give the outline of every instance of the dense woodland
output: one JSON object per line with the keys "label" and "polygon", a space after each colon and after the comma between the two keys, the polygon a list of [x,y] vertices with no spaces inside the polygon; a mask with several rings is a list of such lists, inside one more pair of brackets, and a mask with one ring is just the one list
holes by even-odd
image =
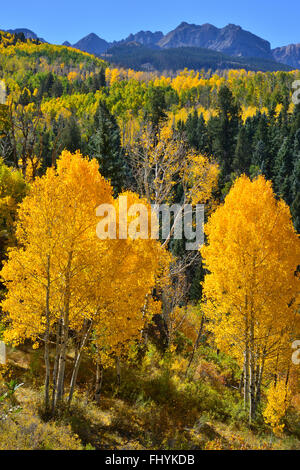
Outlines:
{"label": "dense woodland", "polygon": [[206,49],[199,47],[179,47],[164,49],[152,49],[135,42],[130,44],[118,45],[110,48],[103,56],[108,58],[111,62],[119,66],[127,68],[133,68],[136,70],[156,70],[162,72],[166,70],[173,72],[186,68],[191,69],[211,69],[215,71],[217,69],[241,69],[266,72],[269,71],[287,71],[292,70],[292,67],[275,61],[271,59],[252,57],[234,57],[210,49]]}
{"label": "dense woodland", "polygon": [[[0,208],[1,290],[0,338],[7,344],[9,360],[0,370],[0,449],[105,449],[300,449],[300,366],[291,345],[300,338],[299,297],[300,231],[300,106],[292,102],[293,82],[300,79],[300,71],[260,72],[242,70],[185,70],[170,74],[117,68],[91,55],[68,47],[56,46],[0,32]],[[185,240],[175,240],[172,231],[163,240],[135,239],[100,240],[96,234],[97,223],[96,208],[101,204],[112,204],[118,215],[124,194],[132,204],[143,203],[151,213],[151,204],[205,204],[205,245],[198,251],[185,251]]]}

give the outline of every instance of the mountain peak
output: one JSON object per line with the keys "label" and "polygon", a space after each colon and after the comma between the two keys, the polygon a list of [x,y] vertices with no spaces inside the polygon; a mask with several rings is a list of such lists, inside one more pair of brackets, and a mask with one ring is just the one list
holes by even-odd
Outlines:
{"label": "mountain peak", "polygon": [[93,33],[89,33],[86,37],[85,35],[85,39],[101,39],[98,35],[92,32]]}
{"label": "mountain peak", "polygon": [[177,28],[188,26],[190,26],[192,25],[184,21],[182,22],[181,22]]}
{"label": "mountain peak", "polygon": [[238,31],[242,30],[241,26],[230,23],[223,29],[229,29]]}
{"label": "mountain peak", "polygon": [[91,33],[86,36],[73,45],[74,48],[96,55],[100,55],[106,52],[109,46],[109,43],[94,33]]}
{"label": "mountain peak", "polygon": [[282,63],[286,64],[299,70],[300,66],[300,43],[298,44],[290,44],[286,46],[276,48],[272,50],[272,53],[275,60]]}
{"label": "mountain peak", "polygon": [[144,31],[142,30],[134,34],[131,33],[126,39],[119,41],[113,43],[113,46],[115,46],[127,44],[132,42],[136,42],[142,45],[152,48],[158,48],[157,44],[164,36],[162,32],[160,31],[153,32],[149,31]]}
{"label": "mountain peak", "polygon": [[165,36],[159,41],[158,45],[163,48],[190,47],[198,47],[210,49],[233,56],[258,57],[272,59],[270,43],[241,28],[241,26],[233,24],[229,24],[223,28],[218,28],[208,23],[201,25],[189,24],[183,21],[179,26]]}

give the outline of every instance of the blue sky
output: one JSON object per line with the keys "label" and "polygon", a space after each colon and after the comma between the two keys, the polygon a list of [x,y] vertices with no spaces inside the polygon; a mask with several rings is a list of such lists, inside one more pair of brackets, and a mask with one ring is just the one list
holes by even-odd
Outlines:
{"label": "blue sky", "polygon": [[142,30],[161,31],[165,33],[173,29],[182,21],[199,24],[211,23],[221,28],[229,23],[238,24],[244,28],[270,41],[273,47],[295,43],[300,43],[300,0],[228,0],[131,0],[53,0],[49,1],[41,0],[15,0],[2,2],[0,17],[0,29],[23,27],[31,29],[50,42],[59,44],[67,40],[73,43],[92,31],[108,41],[123,39],[130,33]]}

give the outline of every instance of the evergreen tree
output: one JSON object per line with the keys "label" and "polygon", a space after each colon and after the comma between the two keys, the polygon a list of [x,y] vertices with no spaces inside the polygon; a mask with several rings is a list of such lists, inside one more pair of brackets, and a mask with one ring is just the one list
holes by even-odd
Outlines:
{"label": "evergreen tree", "polygon": [[185,130],[188,143],[198,151],[204,154],[210,153],[209,150],[207,130],[206,124],[202,112],[199,118],[196,108],[193,113],[189,114],[185,126]]}
{"label": "evergreen tree", "polygon": [[90,90],[93,92],[95,92],[103,87],[105,87],[106,86],[105,73],[104,69],[101,69],[98,73],[94,74],[91,80]]}
{"label": "evergreen tree", "polygon": [[273,178],[275,189],[278,195],[284,198],[289,205],[291,203],[290,184],[290,177],[292,170],[292,155],[289,137],[285,137],[277,155],[274,166],[273,174]]}
{"label": "evergreen tree", "polygon": [[58,97],[62,96],[63,92],[63,86],[60,80],[57,78],[54,82],[51,88],[51,95]]}
{"label": "evergreen tree", "polygon": [[79,126],[75,117],[72,116],[72,117],[67,120],[66,120],[64,129],[63,130],[61,137],[61,144],[62,148],[67,150],[71,152],[74,152],[81,149],[82,142],[81,141],[81,134]]}
{"label": "evergreen tree", "polygon": [[300,232],[300,192],[298,192],[296,197],[293,202],[291,206],[291,212],[293,219],[294,226],[297,231]]}
{"label": "evergreen tree", "polygon": [[293,201],[295,200],[300,193],[300,129],[298,129],[296,133],[294,141],[293,158],[293,167],[290,180],[291,182],[291,197]]}
{"label": "evergreen tree", "polygon": [[249,169],[251,162],[251,144],[249,140],[247,134],[246,129],[243,125],[240,129],[237,139],[237,143],[233,163],[233,169],[240,173],[244,173],[249,174]]}
{"label": "evergreen tree", "polygon": [[186,136],[187,134],[188,143],[197,150],[199,150],[198,131],[198,116],[197,111],[195,108],[194,112],[189,114],[186,123]]}
{"label": "evergreen tree", "polygon": [[150,123],[155,131],[158,130],[160,123],[165,120],[167,116],[165,112],[166,108],[165,91],[163,87],[155,86],[149,86],[145,94],[145,107],[144,118],[146,122]]}
{"label": "evergreen tree", "polygon": [[259,141],[263,141],[266,147],[266,149],[268,149],[269,143],[269,133],[268,135],[269,125],[268,118],[264,112],[263,114],[259,114],[254,138],[256,143]]}
{"label": "evergreen tree", "polygon": [[211,153],[209,147],[206,123],[202,113],[201,114],[198,119],[197,133],[198,137],[198,150],[203,153]]}
{"label": "evergreen tree", "polygon": [[102,102],[100,102],[94,118],[94,131],[89,141],[88,150],[90,157],[98,159],[101,174],[106,178],[110,179],[112,184],[117,194],[119,192],[124,184],[125,172],[125,162],[123,156],[121,147],[120,130],[115,118],[109,111],[106,105]]}
{"label": "evergreen tree", "polygon": [[267,153],[265,143],[261,140],[259,140],[256,145],[253,153],[252,164],[255,166],[260,168],[261,172],[265,174],[265,171],[267,159]]}
{"label": "evergreen tree", "polygon": [[190,301],[195,302],[201,300],[202,294],[202,283],[204,279],[205,271],[203,266],[202,259],[201,262],[191,269],[189,275],[193,276],[192,277],[192,280],[189,292],[189,297]]}
{"label": "evergreen tree", "polygon": [[294,166],[292,174],[290,180],[291,200],[292,202],[291,207],[291,211],[295,227],[298,232],[300,231],[300,152],[294,162]]}
{"label": "evergreen tree", "polygon": [[229,175],[232,170],[232,164],[235,148],[236,138],[238,131],[240,116],[240,110],[239,106],[235,101],[231,91],[228,87],[224,85],[219,90],[217,103],[218,117],[210,119],[210,125],[209,123],[210,132],[213,144],[213,151],[222,166],[223,172],[223,177]]}
{"label": "evergreen tree", "polygon": [[300,104],[295,105],[295,106],[291,120],[291,134],[294,135],[300,127]]}
{"label": "evergreen tree", "polygon": [[295,134],[294,141],[293,153],[294,155],[294,160],[298,158],[300,155],[300,128],[298,129],[297,130]]}
{"label": "evergreen tree", "polygon": [[268,145],[266,153],[266,159],[264,175],[269,179],[272,179],[274,169],[274,165],[278,154],[283,142],[285,136],[283,135],[280,127],[278,126],[276,121],[270,125],[269,130],[269,136]]}

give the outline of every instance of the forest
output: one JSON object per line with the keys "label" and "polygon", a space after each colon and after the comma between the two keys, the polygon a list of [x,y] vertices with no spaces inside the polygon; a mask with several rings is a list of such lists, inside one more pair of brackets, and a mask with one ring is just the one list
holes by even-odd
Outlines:
{"label": "forest", "polygon": [[216,51],[199,47],[180,47],[165,49],[151,49],[135,42],[129,44],[113,46],[103,56],[116,65],[137,70],[157,70],[161,72],[167,70],[173,72],[186,68],[191,69],[211,69],[214,71],[219,68],[230,70],[231,69],[242,69],[256,71],[276,71],[280,70],[285,71],[292,70],[292,67],[275,61],[271,59],[253,57],[232,57]]}
{"label": "forest", "polygon": [[[70,47],[56,46],[0,30],[0,344],[5,352],[0,369],[0,450],[155,450],[300,450],[300,325],[299,306],[300,226],[300,105],[295,85],[300,79],[300,71],[252,71],[242,68],[188,70],[179,66],[177,71],[144,71],[118,66]],[[142,205],[150,215],[153,205],[205,206],[204,244],[196,250],[186,251],[186,239],[175,238],[173,215],[170,232],[153,239],[129,234],[120,237],[122,204],[125,197],[129,205]],[[112,206],[117,217],[116,239],[100,239],[95,232],[100,219],[95,210],[101,205]],[[128,212],[128,225],[134,221]]]}

